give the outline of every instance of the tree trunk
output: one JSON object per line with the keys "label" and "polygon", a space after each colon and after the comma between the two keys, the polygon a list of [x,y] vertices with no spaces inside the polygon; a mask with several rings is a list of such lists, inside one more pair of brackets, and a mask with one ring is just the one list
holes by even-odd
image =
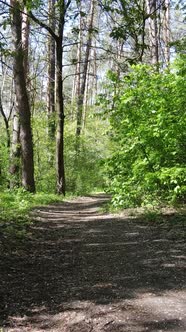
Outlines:
{"label": "tree trunk", "polygon": [[[10,175],[11,173],[12,177],[10,181],[10,187],[12,188],[20,185],[20,160],[21,156],[20,141],[20,126],[18,106],[16,102],[14,111],[13,120],[13,130],[12,139],[11,156]],[[29,38],[30,26],[29,22],[29,18],[27,14],[26,8],[25,7],[22,13],[22,46],[24,54],[23,62],[24,68],[25,77],[28,84],[28,79],[29,65],[28,58]]]}
{"label": "tree trunk", "polygon": [[93,70],[94,86],[94,97],[98,96],[97,95],[98,86],[97,85],[97,61],[96,46],[96,41],[95,44],[95,48],[93,52],[95,53],[93,53],[94,55],[94,59]]}
{"label": "tree trunk", "polygon": [[58,30],[58,37],[56,41],[56,108],[58,119],[57,129],[56,144],[56,161],[57,181],[57,185],[56,189],[58,194],[62,194],[65,195],[65,178],[64,157],[64,120],[65,116],[64,115],[64,108],[63,85],[62,75],[63,61],[63,48],[62,44],[63,40],[64,25],[65,23],[64,19],[65,13],[65,5],[63,0],[62,3],[59,10],[60,10]]}
{"label": "tree trunk", "polygon": [[[48,34],[48,86],[47,103],[48,123],[48,130],[49,136],[53,141],[55,137],[55,41],[51,34]],[[55,12],[55,0],[49,0],[48,2],[49,22],[49,26],[53,29],[51,30],[55,31],[55,16],[54,18]]]}
{"label": "tree trunk", "polygon": [[81,81],[81,70],[82,52],[82,41],[83,37],[82,30],[83,26],[82,25],[82,17],[81,13],[82,9],[81,7],[81,3],[80,1],[79,10],[80,14],[79,23],[79,40],[77,54],[77,73],[76,78],[75,95],[78,97],[80,95]]}
{"label": "tree trunk", "polygon": [[164,7],[164,15],[163,30],[164,48],[164,58],[166,66],[168,66],[170,62],[170,45],[169,47],[170,39],[170,0],[165,0]]}
{"label": "tree trunk", "polygon": [[31,11],[29,13],[32,19],[51,34],[55,41],[56,51],[56,64],[55,87],[55,93],[56,99],[55,106],[56,104],[57,122],[56,148],[56,189],[57,193],[65,195],[65,178],[64,155],[64,108],[63,85],[62,68],[63,70],[63,37],[65,21],[65,15],[67,10],[71,3],[71,0],[67,0],[66,4],[64,0],[57,0],[56,3],[56,11],[55,20],[58,24],[57,33],[48,25],[43,22],[35,16],[33,14]]}
{"label": "tree trunk", "polygon": [[81,132],[83,132],[85,128],[86,122],[86,118],[88,107],[89,97],[90,99],[90,103],[92,100],[92,89],[90,76],[91,66],[89,61],[87,69],[87,75],[85,87],[83,102],[82,111],[82,125]]}
{"label": "tree trunk", "polygon": [[90,17],[88,27],[88,32],[87,43],[85,52],[84,65],[82,69],[82,77],[80,91],[78,96],[76,97],[78,98],[77,103],[77,119],[76,138],[76,149],[78,152],[79,146],[79,139],[81,134],[82,126],[82,125],[83,103],[84,99],[86,84],[88,68],[89,54],[90,54],[92,39],[92,33],[94,17],[95,5],[95,0],[91,0],[91,4]]}
{"label": "tree trunk", "polygon": [[26,81],[28,81],[29,65],[28,56],[29,42],[30,26],[29,17],[26,9],[25,7],[22,13],[22,48],[24,53],[23,62],[24,70]]}
{"label": "tree trunk", "polygon": [[12,32],[14,43],[14,48],[15,52],[14,59],[14,66],[13,70],[14,74],[14,81],[17,107],[19,115],[20,121],[20,142],[21,146],[22,168],[22,184],[25,189],[31,192],[35,191],[34,171],[33,148],[32,134],[31,123],[31,118],[29,100],[27,90],[27,83],[25,69],[24,55],[24,51],[22,43],[22,19],[20,11],[20,2],[16,0],[11,0],[12,12]]}
{"label": "tree trunk", "polygon": [[158,64],[159,60],[159,50],[158,33],[157,14],[157,1],[155,0],[147,0],[147,11],[149,16],[150,14],[149,21],[149,41],[150,51],[151,63],[154,64]]}

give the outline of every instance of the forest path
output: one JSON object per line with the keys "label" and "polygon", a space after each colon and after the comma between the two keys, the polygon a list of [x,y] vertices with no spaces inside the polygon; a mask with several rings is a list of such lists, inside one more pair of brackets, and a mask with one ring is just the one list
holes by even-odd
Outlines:
{"label": "forest path", "polygon": [[[26,240],[19,243],[4,243],[4,250],[0,260],[0,312],[1,318],[0,325],[0,331],[17,332],[128,332],[158,331],[181,332],[186,331],[186,298],[184,264],[185,260],[184,239],[168,231],[166,227],[147,225],[141,217],[134,217],[127,215],[113,215],[100,212],[99,207],[109,199],[106,195],[96,195],[38,209],[35,213],[37,221],[31,226]],[[6,326],[4,331],[1,326]]]}

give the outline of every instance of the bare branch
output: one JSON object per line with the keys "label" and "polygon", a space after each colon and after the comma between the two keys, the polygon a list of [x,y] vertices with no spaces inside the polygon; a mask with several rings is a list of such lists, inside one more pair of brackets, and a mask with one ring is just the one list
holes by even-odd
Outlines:
{"label": "bare branch", "polygon": [[58,40],[58,36],[55,33],[50,27],[51,26],[49,26],[39,19],[30,11],[29,12],[29,17],[36,23],[49,32],[49,33],[55,40],[56,41]]}

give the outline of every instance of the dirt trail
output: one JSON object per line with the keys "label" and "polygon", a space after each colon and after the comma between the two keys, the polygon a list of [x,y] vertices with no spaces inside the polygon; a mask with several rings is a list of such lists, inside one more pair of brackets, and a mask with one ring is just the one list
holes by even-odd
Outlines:
{"label": "dirt trail", "polygon": [[31,226],[26,240],[19,243],[6,243],[5,238],[0,245],[0,251],[4,245],[0,260],[0,331],[17,332],[110,332],[132,332],[155,331],[186,332],[186,302],[185,275],[184,265],[185,261],[185,243],[183,239],[175,235],[171,237],[166,228],[147,225],[141,218],[105,214],[100,212],[99,207],[109,198],[104,195],[99,195],[75,200],[59,205],[53,205],[35,211],[37,222]]}

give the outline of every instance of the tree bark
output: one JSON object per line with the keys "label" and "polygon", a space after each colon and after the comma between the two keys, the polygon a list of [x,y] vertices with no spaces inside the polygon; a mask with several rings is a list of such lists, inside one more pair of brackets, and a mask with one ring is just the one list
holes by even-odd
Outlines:
{"label": "tree bark", "polygon": [[[48,32],[48,86],[47,103],[48,123],[48,130],[49,136],[53,141],[55,137],[55,41],[53,37]],[[48,0],[48,1],[49,23],[48,23],[54,32],[55,30],[55,0]]]}
{"label": "tree bark", "polygon": [[13,69],[17,108],[18,110],[20,121],[20,142],[21,146],[22,168],[22,184],[25,189],[31,192],[35,192],[34,170],[33,147],[32,135],[31,120],[30,108],[28,95],[27,88],[27,83],[25,70],[24,55],[24,51],[22,43],[22,18],[20,10],[20,2],[16,0],[11,0],[12,12],[12,33],[14,41],[14,65]]}
{"label": "tree bark", "polygon": [[147,0],[147,10],[149,17],[149,41],[150,51],[151,63],[154,64],[158,64],[159,60],[159,45],[158,32],[157,13],[157,0]]}
{"label": "tree bark", "polygon": [[76,138],[76,149],[78,152],[79,146],[79,139],[81,134],[82,126],[82,125],[83,105],[85,92],[86,84],[88,69],[88,64],[91,47],[92,39],[92,33],[94,18],[95,4],[95,0],[91,0],[91,4],[90,17],[88,27],[88,32],[87,43],[85,53],[84,61],[84,65],[82,69],[83,75],[82,73],[82,77],[79,95],[76,97],[78,98],[77,103],[77,119]]}
{"label": "tree bark", "polygon": [[170,45],[169,47],[170,39],[170,0],[165,0],[164,7],[164,15],[163,30],[164,48],[164,54],[165,62],[166,66],[169,66],[170,60]]}
{"label": "tree bark", "polygon": [[64,107],[63,84],[62,69],[63,71],[63,35],[64,31],[65,19],[66,12],[71,3],[71,0],[67,0],[67,2],[64,0],[57,0],[56,3],[56,8],[57,8],[55,16],[56,20],[58,23],[58,27],[56,27],[57,33],[48,25],[33,15],[33,14],[30,10],[29,14],[32,19],[49,33],[55,41],[56,51],[56,67],[55,84],[55,88],[56,102],[55,102],[57,117],[57,124],[56,147],[56,189],[57,193],[65,195],[66,188],[65,185],[65,177],[64,154]]}
{"label": "tree bark", "polygon": [[26,79],[26,81],[28,81],[29,65],[28,56],[29,42],[30,26],[29,17],[26,9],[25,7],[22,13],[22,47],[24,54],[23,61],[24,71]]}
{"label": "tree bark", "polygon": [[78,97],[80,95],[81,81],[81,70],[82,52],[82,41],[83,37],[82,30],[83,26],[82,25],[82,17],[81,12],[82,10],[81,3],[80,1],[79,10],[80,14],[79,23],[79,40],[77,52],[77,75],[75,76],[76,82],[75,91],[75,95]]}
{"label": "tree bark", "polygon": [[[12,176],[10,182],[10,187],[13,188],[20,185],[20,160],[21,156],[20,141],[20,125],[18,108],[16,102],[15,106],[13,118],[13,132],[12,137],[11,158],[10,173]],[[29,18],[27,14],[26,8],[24,8],[24,10],[21,15],[22,15],[22,46],[24,54],[23,62],[24,70],[26,81],[28,84],[29,63],[28,59],[29,37],[30,27]]]}
{"label": "tree bark", "polygon": [[57,180],[57,184],[56,189],[58,194],[62,194],[65,195],[66,188],[65,187],[65,178],[64,155],[64,117],[65,119],[64,112],[64,107],[63,84],[62,74],[63,64],[63,45],[62,47],[64,29],[65,19],[65,4],[64,0],[63,0],[59,8],[59,15],[58,32],[58,36],[56,42],[56,108],[58,119],[57,131],[56,142],[56,162]]}

